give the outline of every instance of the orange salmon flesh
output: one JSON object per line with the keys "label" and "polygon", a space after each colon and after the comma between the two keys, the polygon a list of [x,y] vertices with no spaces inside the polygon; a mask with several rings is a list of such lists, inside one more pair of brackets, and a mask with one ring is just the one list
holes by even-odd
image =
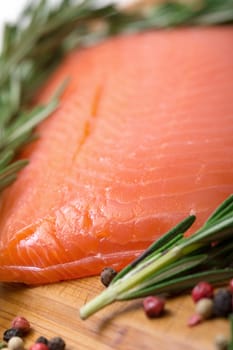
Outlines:
{"label": "orange salmon flesh", "polygon": [[0,234],[0,280],[38,284],[48,283],[98,274],[105,266],[111,266],[118,270],[134,258],[153,241],[191,213],[197,214],[197,220],[190,233],[199,227],[210,214],[233,190],[233,26],[206,28],[187,28],[156,31],[111,39],[94,47],[75,51],[68,55],[43,89],[38,102],[46,101],[65,78],[70,77],[70,81],[56,112],[38,127],[39,139],[24,149],[21,156],[30,159],[29,165],[21,171],[16,182],[4,192],[1,199]]}

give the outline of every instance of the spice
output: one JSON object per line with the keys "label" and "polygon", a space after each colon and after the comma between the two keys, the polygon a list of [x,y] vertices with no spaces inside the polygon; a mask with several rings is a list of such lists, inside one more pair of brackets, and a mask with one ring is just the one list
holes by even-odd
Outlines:
{"label": "spice", "polygon": [[114,277],[115,277],[117,273],[114,269],[110,267],[107,267],[103,269],[101,273],[101,276],[100,276],[102,284],[107,287],[111,282]]}
{"label": "spice", "polygon": [[229,342],[225,335],[219,334],[215,339],[215,346],[217,350],[227,350],[228,348],[228,344]]}
{"label": "spice", "polygon": [[24,348],[24,343],[22,339],[23,338],[17,337],[19,336],[15,336],[11,338],[8,343],[8,349],[11,350],[23,350]]}
{"label": "spice", "polygon": [[[183,220],[153,243],[140,255],[119,272],[107,288],[98,296],[81,307],[80,312],[81,319],[86,319],[108,305],[116,301],[130,300],[147,296],[165,293],[176,294],[183,291],[196,283],[197,280],[204,280],[211,281],[216,284],[228,280],[233,277],[233,268],[229,267],[228,259],[225,263],[224,256],[232,253],[233,245],[232,237],[233,221],[233,194],[221,203],[200,229],[191,235],[186,236],[185,233],[191,226],[194,222],[195,216],[191,215]],[[215,246],[212,242],[219,242]],[[214,256],[218,257],[215,262]],[[209,262],[212,261],[214,268]],[[226,241],[231,243],[225,245]],[[200,254],[200,248],[201,246],[202,254]]]}
{"label": "spice", "polygon": [[226,289],[220,289],[215,295],[213,301],[213,309],[215,316],[222,317],[227,317],[232,311],[232,295],[230,291]]}
{"label": "spice", "polygon": [[35,343],[28,349],[31,350],[49,350],[48,346],[46,344],[42,343]]}
{"label": "spice", "polygon": [[29,331],[31,327],[30,324],[26,318],[19,316],[18,316],[14,318],[11,324],[12,329],[13,328],[22,330],[25,335],[28,331]]}
{"label": "spice", "polygon": [[8,342],[11,338],[16,336],[18,337],[22,337],[23,335],[23,331],[19,329],[15,328],[9,328],[11,329],[7,329],[4,333],[3,336],[3,340]]}
{"label": "spice", "polygon": [[192,297],[194,302],[196,302],[203,298],[212,298],[214,293],[214,290],[212,285],[208,283],[203,281],[204,282],[200,282],[193,288],[192,293]]}
{"label": "spice", "polygon": [[154,296],[150,296],[146,298],[145,298],[143,302],[144,310],[146,314],[149,318],[152,318],[160,316],[163,312],[164,310],[165,302],[162,298]]}
{"label": "spice", "polygon": [[46,345],[48,345],[49,342],[47,338],[43,336],[40,336],[40,337],[36,339],[35,343],[42,343]]}
{"label": "spice", "polygon": [[203,319],[207,319],[210,318],[213,314],[213,301],[211,299],[205,298],[203,298],[197,302],[196,305],[196,310],[197,314],[199,314]]}
{"label": "spice", "polygon": [[64,350],[66,345],[64,341],[61,337],[55,337],[53,338],[49,341],[49,342],[48,346],[49,350]]}
{"label": "spice", "polygon": [[0,342],[0,349],[6,348],[7,346],[7,344],[3,342]]}
{"label": "spice", "polygon": [[202,318],[199,314],[196,314],[192,315],[188,321],[188,326],[191,327],[195,326],[201,323],[202,322]]}

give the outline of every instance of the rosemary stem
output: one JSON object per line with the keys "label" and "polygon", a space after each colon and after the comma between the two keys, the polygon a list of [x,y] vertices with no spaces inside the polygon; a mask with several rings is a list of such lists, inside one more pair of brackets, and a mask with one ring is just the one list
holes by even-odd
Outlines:
{"label": "rosemary stem", "polygon": [[139,284],[147,278],[165,266],[178,259],[182,254],[182,249],[179,247],[174,247],[166,254],[162,256],[157,260],[153,263],[149,265],[135,275],[133,275],[126,279],[117,281],[115,284],[111,286],[91,301],[85,305],[80,309],[80,316],[82,319],[86,319],[97,311],[108,305],[114,301],[117,300],[120,295],[135,286]]}
{"label": "rosemary stem", "polygon": [[144,281],[162,268],[172,263],[184,255],[186,255],[200,248],[201,244],[191,244],[188,246],[178,246],[174,247],[164,255],[163,255],[151,263],[147,266],[140,270],[135,274],[130,274],[130,273],[117,281],[107,289],[98,296],[89,302],[80,309],[80,316],[82,320],[86,319],[93,314],[111,303],[116,300],[120,300],[121,295]]}
{"label": "rosemary stem", "polygon": [[[189,275],[183,276],[173,277],[177,274],[198,265],[208,258],[213,258],[213,254],[209,253],[210,243],[214,241],[217,236],[222,244],[232,238],[232,232],[233,222],[232,218],[233,202],[233,198],[231,195],[215,212],[209,220],[207,220],[203,227],[191,236],[187,238],[183,238],[174,246],[173,244],[165,254],[162,248],[163,255],[159,255],[161,252],[151,250],[151,255],[144,254],[144,260],[140,261],[139,265],[134,268],[132,263],[128,266],[131,268],[127,272],[127,267],[123,270],[125,273],[98,296],[89,302],[80,309],[80,315],[81,319],[86,319],[93,314],[104,307],[118,300],[133,299],[150,293],[156,290],[156,284],[157,282],[157,290],[164,291],[164,287],[168,287],[168,292],[171,284],[178,283],[178,288],[184,288],[186,281],[186,287],[190,285]],[[231,270],[219,270],[219,268],[212,270],[207,264],[205,273],[209,271],[209,273],[213,272],[217,282],[219,278],[219,272],[223,273],[225,277],[227,272],[233,273]],[[194,273],[191,277],[193,281],[200,277],[200,273]],[[200,248],[205,250],[205,255],[197,255]],[[221,244],[219,248],[221,251]],[[166,247],[166,243],[163,245]]]}
{"label": "rosemary stem", "polygon": [[112,302],[116,300],[115,297],[115,289],[113,288],[109,288],[103,291],[103,292],[86,304],[80,309],[80,318],[83,320],[87,319],[87,318],[106,306],[111,304]]}

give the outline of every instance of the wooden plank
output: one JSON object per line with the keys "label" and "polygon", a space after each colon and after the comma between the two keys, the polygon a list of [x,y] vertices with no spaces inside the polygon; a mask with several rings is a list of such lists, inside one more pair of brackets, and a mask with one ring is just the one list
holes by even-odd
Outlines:
{"label": "wooden plank", "polygon": [[68,350],[86,349],[91,350],[132,349],[145,349],[176,350],[212,350],[215,336],[220,333],[229,335],[229,325],[227,320],[219,319],[207,321],[196,327],[190,328],[186,325],[188,318],[194,313],[194,306],[190,296],[178,297],[167,301],[166,306],[167,311],[164,317],[157,319],[150,320],[144,314],[140,300],[113,304],[85,321],[80,320],[78,312],[80,307],[88,300],[94,297],[104,288],[96,277],[37,287],[27,287],[18,285],[0,284],[0,328],[1,334],[9,327],[12,319],[17,315],[21,315],[25,317],[31,322],[33,330],[25,339],[27,348],[40,334],[50,338],[54,336],[61,336],[66,340]]}

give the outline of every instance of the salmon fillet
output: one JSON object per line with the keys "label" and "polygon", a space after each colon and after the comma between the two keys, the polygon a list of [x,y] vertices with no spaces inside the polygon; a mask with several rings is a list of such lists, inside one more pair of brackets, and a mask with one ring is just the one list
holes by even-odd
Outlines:
{"label": "salmon fillet", "polygon": [[0,236],[0,280],[40,284],[98,274],[103,267],[110,265],[119,270],[152,242],[190,213],[197,214],[197,220],[190,233],[200,226],[217,205],[233,192],[233,27],[217,27],[205,29],[195,28],[156,31],[112,39],[95,47],[74,51],[67,57],[44,88],[39,98],[40,102],[49,98],[59,84],[68,76],[70,81],[61,101],[60,108],[37,129],[41,138],[23,150],[22,157],[30,158],[30,163],[20,174],[16,182],[5,191],[1,199]]}

